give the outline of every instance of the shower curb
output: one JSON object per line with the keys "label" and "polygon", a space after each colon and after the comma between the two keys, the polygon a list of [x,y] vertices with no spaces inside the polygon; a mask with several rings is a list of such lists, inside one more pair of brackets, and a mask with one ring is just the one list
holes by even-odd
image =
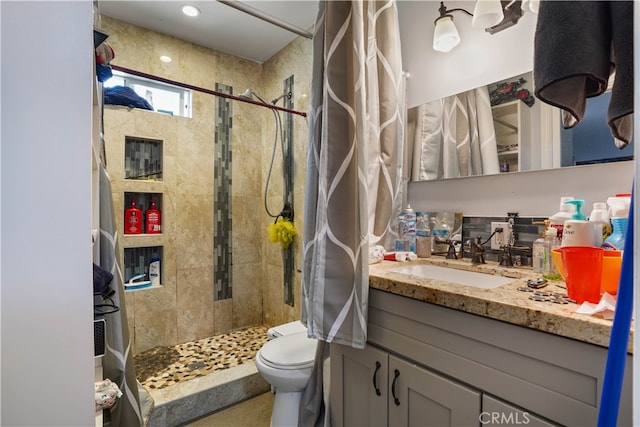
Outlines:
{"label": "shower curb", "polygon": [[161,389],[149,391],[154,401],[154,408],[150,414],[147,427],[172,427],[181,426],[219,410],[266,392],[271,388],[257,371],[255,364],[251,362]]}

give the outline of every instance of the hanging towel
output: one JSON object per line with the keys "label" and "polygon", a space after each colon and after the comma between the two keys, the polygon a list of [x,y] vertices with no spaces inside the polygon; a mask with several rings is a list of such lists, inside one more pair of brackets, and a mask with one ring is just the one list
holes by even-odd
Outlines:
{"label": "hanging towel", "polygon": [[615,74],[607,122],[619,148],[626,146],[632,139],[633,90],[633,1],[541,1],[534,42],[534,69],[535,95],[541,100],[564,110],[563,124],[566,129],[578,124],[584,116],[586,105],[586,98],[600,95],[606,91],[610,75]]}

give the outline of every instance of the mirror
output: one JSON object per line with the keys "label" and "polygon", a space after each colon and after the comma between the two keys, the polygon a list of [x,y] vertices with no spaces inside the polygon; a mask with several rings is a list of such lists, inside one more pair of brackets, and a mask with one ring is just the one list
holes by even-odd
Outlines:
{"label": "mirror", "polygon": [[623,149],[616,148],[606,122],[606,114],[611,92],[587,100],[587,113],[582,121],[572,129],[563,129],[560,121],[561,113],[559,109],[546,104],[534,97],[532,72],[528,72],[481,87],[409,108],[407,114],[407,142],[410,153],[411,181],[421,181],[536,170],[570,166],[629,160],[633,159],[633,142]]}
{"label": "mirror", "polygon": [[[507,81],[512,81],[517,77],[530,72],[533,68],[533,45],[537,14],[525,13],[515,26],[492,36],[481,29],[473,28],[464,16],[457,18],[457,26],[462,41],[456,48],[447,53],[435,52],[430,46],[433,36],[433,22],[438,16],[438,2],[398,2],[402,47],[403,69],[409,73],[407,81],[407,106],[409,115],[414,108],[428,102],[464,92],[477,87]],[[531,125],[532,132],[539,132],[531,149],[536,151],[527,153],[527,148],[521,145],[517,171],[530,171],[552,169],[567,166],[631,159],[633,151],[631,144],[623,150],[616,149],[607,130],[605,134],[588,141],[583,137],[594,134],[591,123],[601,129],[607,128],[603,114],[588,122],[587,117],[574,129],[565,131],[562,127],[558,110],[536,99],[532,112],[539,107],[539,117],[534,113]],[[607,93],[587,100],[587,115],[591,109],[591,103],[608,103]],[[462,0],[454,2],[456,7],[472,10],[476,2]],[[515,162],[509,164],[509,174],[516,172]],[[407,122],[407,132],[411,132],[409,116]],[[417,40],[427,41],[423,43],[414,42]],[[609,153],[600,153],[601,148]],[[424,180],[415,177],[411,180]],[[506,172],[500,172],[498,161],[498,174]],[[532,86],[528,89],[533,93]]]}

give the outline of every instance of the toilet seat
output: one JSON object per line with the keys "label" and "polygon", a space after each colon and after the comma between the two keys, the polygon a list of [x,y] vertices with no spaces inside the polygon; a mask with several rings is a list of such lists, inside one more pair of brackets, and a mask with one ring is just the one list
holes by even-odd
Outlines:
{"label": "toilet seat", "polygon": [[299,332],[293,334],[282,336],[265,343],[258,353],[259,359],[266,365],[278,369],[302,369],[312,367],[314,362],[317,343],[317,340],[308,338],[306,332]]}

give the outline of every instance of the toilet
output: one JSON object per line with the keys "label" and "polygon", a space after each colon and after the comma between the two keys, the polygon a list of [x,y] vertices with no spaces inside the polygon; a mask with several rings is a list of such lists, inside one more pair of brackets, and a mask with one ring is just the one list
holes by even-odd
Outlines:
{"label": "toilet", "polygon": [[271,420],[271,427],[297,426],[300,400],[303,391],[311,375],[316,352],[317,340],[308,338],[306,328],[301,322],[297,321],[269,329],[268,333],[269,339],[256,354],[255,364],[258,371],[271,386],[275,396]]}

